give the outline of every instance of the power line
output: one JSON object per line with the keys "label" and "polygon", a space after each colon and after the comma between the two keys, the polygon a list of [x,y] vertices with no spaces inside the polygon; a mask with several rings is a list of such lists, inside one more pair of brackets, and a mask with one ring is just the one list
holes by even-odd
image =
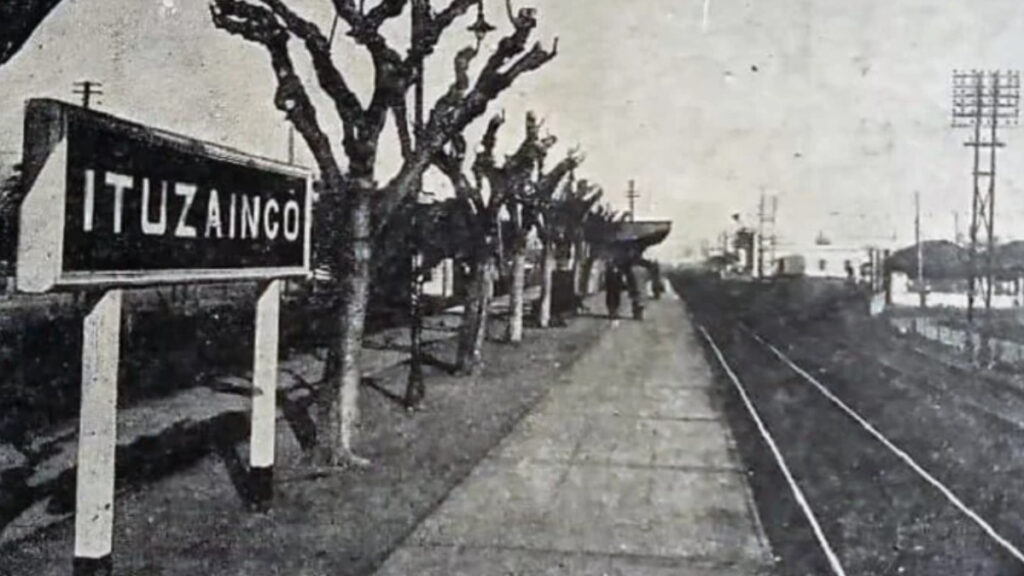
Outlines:
{"label": "power line", "polygon": [[778,203],[778,197],[773,195],[770,202],[770,211],[766,204],[766,195],[762,189],[760,196],[758,212],[758,235],[757,268],[759,277],[765,276],[764,268],[766,251],[770,248],[769,262],[774,264],[776,256],[776,219]]}
{"label": "power line", "polygon": [[[89,80],[79,81],[73,83],[74,88],[73,93],[82,97],[82,106],[88,110],[93,103],[93,97],[103,95],[102,87],[102,83]],[[100,104],[98,101],[94,104]]]}
{"label": "power line", "polygon": [[635,201],[639,198],[639,194],[635,188],[635,181],[630,179],[629,184],[629,188],[627,192],[627,198],[629,202],[629,221],[635,221]]}
{"label": "power line", "polygon": [[917,287],[919,294],[920,307],[924,308],[926,303],[926,299],[923,276],[924,262],[923,246],[921,236],[921,222],[920,193],[915,190],[915,239],[917,255]]}
{"label": "power line", "polygon": [[[968,320],[972,323],[978,279],[984,278],[984,301],[986,311],[990,310],[994,278],[994,233],[996,164],[997,150],[1006,144],[998,140],[998,128],[1016,126],[1019,118],[1020,76],[1018,71],[953,71],[953,103],[952,124],[953,128],[973,128],[973,138],[964,144],[973,149],[973,186],[970,234],[968,293]],[[986,233],[985,262],[983,271],[979,266],[981,259],[981,245],[978,234],[982,229]],[[988,155],[988,168],[982,169],[982,150]],[[988,128],[987,139],[982,128]]]}

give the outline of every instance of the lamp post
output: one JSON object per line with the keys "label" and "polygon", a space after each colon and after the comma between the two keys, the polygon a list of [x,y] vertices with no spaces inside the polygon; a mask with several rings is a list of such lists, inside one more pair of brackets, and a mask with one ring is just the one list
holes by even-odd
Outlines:
{"label": "lamp post", "polygon": [[[404,402],[407,408],[413,408],[421,402],[425,394],[422,370],[422,281],[421,258],[416,246],[412,246],[412,254],[410,260],[410,296],[409,300],[410,324],[410,366]],[[414,146],[418,149],[422,143],[424,124],[424,67],[422,59],[417,65],[414,84]],[[483,0],[477,0],[477,16],[475,22],[467,28],[475,37],[478,51],[488,33],[496,29],[486,20],[483,8]],[[415,47],[422,40],[423,28],[422,13],[415,4],[411,4],[411,45]],[[416,217],[421,199],[424,194],[421,174],[416,184],[416,204],[410,224],[416,229]]]}

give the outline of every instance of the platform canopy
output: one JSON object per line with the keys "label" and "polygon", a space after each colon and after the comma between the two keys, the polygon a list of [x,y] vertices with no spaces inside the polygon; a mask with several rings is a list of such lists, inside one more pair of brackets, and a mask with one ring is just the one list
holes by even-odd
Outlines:
{"label": "platform canopy", "polygon": [[[922,242],[921,251],[923,258],[923,276],[927,278],[950,279],[965,278],[969,275],[970,263],[970,258],[968,250],[948,240],[932,240]],[[899,250],[891,255],[886,264],[888,270],[901,272],[911,276],[916,276],[918,265],[918,249],[916,244]]]}
{"label": "platform canopy", "polygon": [[621,251],[629,251],[642,252],[648,248],[662,242],[671,231],[672,222],[665,220],[651,220],[649,221],[628,221],[604,223],[590,228],[587,232],[587,241],[599,249]]}

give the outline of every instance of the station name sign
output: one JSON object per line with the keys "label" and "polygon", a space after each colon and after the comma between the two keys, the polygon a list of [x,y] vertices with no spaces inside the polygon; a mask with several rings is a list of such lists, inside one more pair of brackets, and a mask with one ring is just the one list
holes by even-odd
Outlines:
{"label": "station name sign", "polygon": [[41,292],[52,289],[277,278],[309,274],[312,183],[306,170],[52,100],[30,100],[26,108],[24,173],[26,189],[19,213],[17,280],[20,291]]}

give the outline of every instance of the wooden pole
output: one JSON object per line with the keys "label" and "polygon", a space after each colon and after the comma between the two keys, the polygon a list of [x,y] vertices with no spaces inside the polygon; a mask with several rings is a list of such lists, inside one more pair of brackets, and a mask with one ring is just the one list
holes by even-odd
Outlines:
{"label": "wooden pole", "polygon": [[921,234],[920,209],[920,196],[919,192],[915,192],[915,238],[917,253],[917,283],[919,298],[919,305],[922,309],[926,307],[926,296],[923,273],[924,267],[924,258]]}
{"label": "wooden pole", "polygon": [[84,319],[82,354],[82,393],[80,411],[76,493],[75,534],[73,576],[109,576],[112,572],[112,550],[116,437],[116,416],[122,291],[118,289],[103,293]]}
{"label": "wooden pole", "polygon": [[258,299],[256,308],[253,377],[253,392],[251,412],[250,455],[250,473],[251,503],[256,510],[267,511],[273,499],[273,468],[275,459],[276,403],[278,363],[280,299],[282,280],[272,280],[265,285]]}

